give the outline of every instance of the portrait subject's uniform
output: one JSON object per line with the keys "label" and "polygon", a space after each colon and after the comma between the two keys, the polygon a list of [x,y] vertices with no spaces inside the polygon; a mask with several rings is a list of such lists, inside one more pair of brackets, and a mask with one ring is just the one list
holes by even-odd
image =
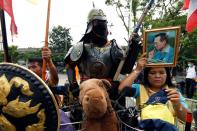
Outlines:
{"label": "portrait subject's uniform", "polygon": [[152,59],[153,59],[159,62],[164,63],[173,63],[174,55],[174,48],[173,48],[169,45],[168,45],[161,51],[156,51]]}

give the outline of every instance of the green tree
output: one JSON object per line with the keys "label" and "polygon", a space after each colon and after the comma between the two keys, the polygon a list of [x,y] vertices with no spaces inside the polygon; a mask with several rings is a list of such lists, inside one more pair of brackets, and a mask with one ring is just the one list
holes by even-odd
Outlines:
{"label": "green tree", "polygon": [[8,48],[9,52],[8,50],[10,57],[11,55],[11,62],[13,63],[17,63],[19,54],[18,50],[17,52],[18,47],[14,45],[10,46]]}
{"label": "green tree", "polygon": [[38,57],[38,58],[41,57],[41,49],[37,49],[39,50],[29,52],[27,53],[19,53],[19,56],[18,56],[20,59],[25,61],[29,59],[29,58],[33,58]]}
{"label": "green tree", "polygon": [[[147,14],[143,23],[142,28],[143,29],[145,29],[157,27],[167,26],[172,25],[170,26],[176,25],[176,24],[172,22],[176,21],[177,24],[178,23],[175,19],[176,15],[178,18],[180,13],[180,8],[182,7],[183,3],[178,0],[167,0],[169,1],[163,0],[157,0]],[[125,17],[122,12],[124,12],[126,11],[132,15],[129,15],[134,17],[130,17],[132,24],[133,25],[135,26],[140,18],[141,15],[139,14],[142,14],[146,5],[147,5],[150,0],[107,0],[104,2],[109,6],[115,6],[117,11],[118,16],[120,17],[124,24],[124,26],[128,32],[129,30],[128,24],[126,21]]]}
{"label": "green tree", "polygon": [[[8,50],[9,56],[11,57],[11,61],[12,63],[16,63],[19,61],[17,60],[22,60],[26,61],[28,58],[37,57],[41,57],[41,50],[38,50],[34,52],[35,51],[30,52],[22,53],[18,51],[18,47],[14,45],[10,46],[9,45]],[[4,60],[4,51],[1,51],[0,54],[0,62],[3,62]]]}
{"label": "green tree", "polygon": [[[121,20],[122,21],[125,28],[129,35],[130,30],[129,23],[128,23],[126,18],[123,12],[128,12],[127,16],[128,18],[133,20],[133,24],[135,25],[137,20],[136,16],[137,10],[139,3],[140,0],[125,0],[120,2],[120,0],[106,0],[105,3],[106,5],[111,6],[115,6],[116,10],[118,16]],[[132,14],[133,18],[133,19],[129,17],[132,16],[128,14]]]}
{"label": "green tree", "polygon": [[4,60],[4,52],[2,50],[0,53],[0,62],[3,62]]}
{"label": "green tree", "polygon": [[49,34],[49,46],[51,49],[53,53],[66,53],[69,49],[71,47],[72,37],[70,35],[70,28],[65,28],[59,25],[57,27],[53,27],[51,32]]}

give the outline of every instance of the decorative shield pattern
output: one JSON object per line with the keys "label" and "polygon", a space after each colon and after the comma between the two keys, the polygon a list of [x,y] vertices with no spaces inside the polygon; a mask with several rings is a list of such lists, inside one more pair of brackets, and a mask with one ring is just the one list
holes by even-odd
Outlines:
{"label": "decorative shield pattern", "polygon": [[59,129],[60,121],[59,110],[54,96],[48,86],[35,74],[31,71],[26,68],[16,64],[8,63],[1,63],[0,66],[0,131],[58,131]]}

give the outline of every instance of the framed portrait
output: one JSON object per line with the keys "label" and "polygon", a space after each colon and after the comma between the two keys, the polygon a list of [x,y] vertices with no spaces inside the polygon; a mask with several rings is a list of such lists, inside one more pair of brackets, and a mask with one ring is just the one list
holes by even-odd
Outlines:
{"label": "framed portrait", "polygon": [[179,40],[181,28],[180,26],[173,26],[175,27],[170,27],[162,28],[147,30],[144,31],[144,38],[143,43],[144,41],[143,48],[143,52],[146,52],[147,54],[147,58],[148,62],[147,66],[159,66],[168,67],[172,67],[176,66],[179,49]]}

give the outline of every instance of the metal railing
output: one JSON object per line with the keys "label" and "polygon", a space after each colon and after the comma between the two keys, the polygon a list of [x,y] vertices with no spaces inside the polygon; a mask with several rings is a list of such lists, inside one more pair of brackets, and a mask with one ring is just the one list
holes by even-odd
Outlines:
{"label": "metal railing", "polygon": [[[197,100],[191,99],[186,98],[186,102],[188,103],[189,109],[192,113],[195,111],[197,111]],[[194,115],[193,117],[192,125],[192,129],[196,129],[197,128],[196,124],[197,126],[197,123],[194,122],[197,121],[197,120],[194,119]]]}
{"label": "metal railing", "polygon": [[194,111],[197,110],[197,100],[186,98],[186,101],[189,107],[187,108],[192,112]]}
{"label": "metal railing", "polygon": [[[186,98],[185,97],[188,107],[189,111],[193,113],[195,111],[197,111],[197,100]],[[184,131],[185,129],[185,122],[183,122],[179,120],[177,120],[177,123],[176,123],[179,130],[180,131]],[[195,122],[195,121],[193,118],[191,129],[194,131],[197,129]]]}

